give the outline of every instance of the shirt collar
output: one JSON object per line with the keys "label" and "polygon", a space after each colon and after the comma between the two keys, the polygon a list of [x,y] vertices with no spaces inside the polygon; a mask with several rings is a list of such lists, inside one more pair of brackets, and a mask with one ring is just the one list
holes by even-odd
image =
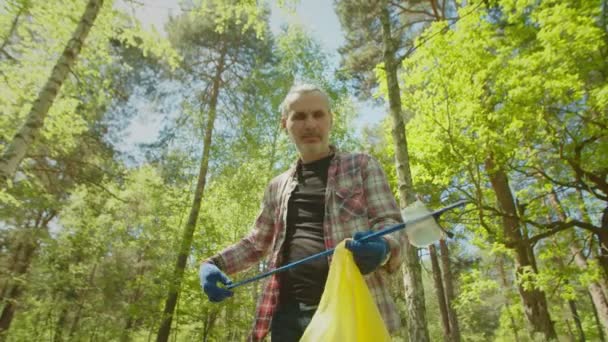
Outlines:
{"label": "shirt collar", "polygon": [[[292,165],[289,170],[289,174],[292,176],[295,175],[296,171],[298,168],[302,163],[302,161],[300,157],[297,158],[297,159]],[[330,151],[329,155],[327,156],[334,156],[339,152],[336,146],[332,145],[329,145]],[[335,158],[331,161],[330,165],[334,162]]]}

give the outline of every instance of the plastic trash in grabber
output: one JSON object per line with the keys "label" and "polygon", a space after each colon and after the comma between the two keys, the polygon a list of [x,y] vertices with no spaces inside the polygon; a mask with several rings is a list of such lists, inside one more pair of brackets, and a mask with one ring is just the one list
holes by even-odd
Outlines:
{"label": "plastic trash in grabber", "polygon": [[[357,241],[363,241],[395,232],[396,231],[407,228],[406,232],[411,244],[418,247],[424,247],[440,239],[442,232],[451,238],[453,234],[445,230],[437,224],[436,220],[442,214],[457,207],[464,206],[468,201],[462,200],[432,212],[429,212],[421,202],[417,201],[412,205],[402,210],[402,216],[408,218],[407,222],[393,225],[363,237]],[[256,281],[297,266],[315,259],[333,254],[335,249],[334,248],[312,255],[297,261],[247,279],[226,286],[226,289],[232,289]]]}

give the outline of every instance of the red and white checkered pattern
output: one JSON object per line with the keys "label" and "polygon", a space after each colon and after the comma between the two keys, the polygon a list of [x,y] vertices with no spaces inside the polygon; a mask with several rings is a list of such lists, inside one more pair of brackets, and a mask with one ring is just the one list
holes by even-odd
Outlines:
{"label": "red and white checkered pattern", "polygon": [[[324,222],[325,248],[333,248],[341,241],[354,235],[356,231],[378,230],[391,225],[402,222],[400,211],[387,182],[386,177],[378,162],[367,154],[336,152],[329,166],[325,201],[326,205]],[[271,270],[281,265],[281,250],[285,235],[286,212],[289,198],[298,181],[294,177],[297,164],[294,164],[289,170],[273,179],[266,189],[261,210],[250,233],[239,242],[231,246],[212,258],[224,272],[231,274],[244,270],[257,263],[270,252],[269,263]],[[383,268],[366,276],[365,279],[383,317],[389,331],[396,331],[400,324],[400,320],[389,292],[387,274],[397,270],[402,261],[401,254],[401,246],[407,242],[404,230],[385,236],[391,247],[391,258]],[[268,333],[273,313],[278,303],[279,293],[279,277],[275,274],[267,280],[256,311],[256,318],[249,341],[261,341]]]}

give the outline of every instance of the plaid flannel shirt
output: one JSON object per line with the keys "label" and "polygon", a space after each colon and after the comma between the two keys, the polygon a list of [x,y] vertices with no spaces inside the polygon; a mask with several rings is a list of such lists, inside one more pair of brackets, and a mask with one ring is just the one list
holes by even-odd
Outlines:
{"label": "plaid flannel shirt", "polygon": [[[326,249],[333,248],[344,239],[352,237],[357,231],[379,230],[387,226],[402,222],[400,211],[387,182],[386,177],[379,163],[369,155],[360,153],[343,153],[334,151],[335,155],[329,166],[325,200],[325,215],[323,224],[325,244]],[[258,262],[269,253],[269,269],[281,266],[282,250],[285,237],[286,217],[289,198],[298,182],[294,177],[297,163],[287,171],[272,180],[265,191],[261,210],[250,233],[239,242],[227,248],[210,259],[221,269],[229,275],[246,269]],[[395,332],[400,325],[400,319],[388,290],[388,282],[387,275],[398,269],[402,261],[401,246],[408,242],[402,230],[385,236],[390,246],[391,254],[389,261],[380,269],[364,277],[389,331]],[[261,341],[268,333],[272,317],[278,303],[279,293],[279,278],[276,273],[266,281],[265,288],[258,302],[255,321],[249,341]]]}

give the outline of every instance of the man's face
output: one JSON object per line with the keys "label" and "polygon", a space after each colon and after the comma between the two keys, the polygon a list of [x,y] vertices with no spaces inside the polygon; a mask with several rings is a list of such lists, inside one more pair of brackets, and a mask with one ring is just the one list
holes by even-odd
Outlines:
{"label": "man's face", "polygon": [[325,97],[318,92],[315,91],[306,93],[293,95],[295,100],[290,104],[287,117],[282,118],[282,127],[286,129],[291,139],[295,144],[304,162],[316,160],[325,157],[329,151],[329,135],[332,123],[332,117]]}

